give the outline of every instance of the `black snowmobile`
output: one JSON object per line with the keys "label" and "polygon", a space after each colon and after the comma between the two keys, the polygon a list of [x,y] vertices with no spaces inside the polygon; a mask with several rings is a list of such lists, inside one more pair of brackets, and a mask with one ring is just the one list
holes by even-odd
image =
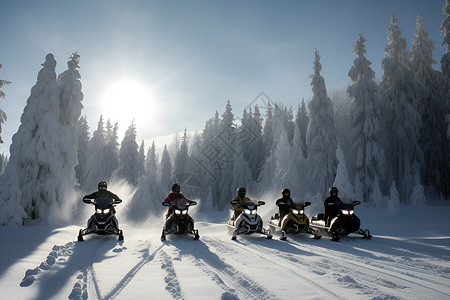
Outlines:
{"label": "black snowmobile", "polygon": [[363,238],[369,239],[372,237],[369,230],[360,228],[360,220],[354,213],[354,206],[358,205],[362,202],[358,201],[354,201],[350,204],[343,204],[340,208],[340,213],[335,216],[330,222],[329,226],[326,226],[326,222],[324,214],[318,214],[312,217],[310,223],[310,227],[330,237],[332,241],[339,241],[340,238],[348,235],[352,233],[358,234],[363,236]]}
{"label": "black snowmobile", "polygon": [[114,234],[118,235],[118,240],[124,240],[123,231],[119,229],[118,219],[115,216],[115,205],[122,202],[108,197],[100,197],[95,199],[83,199],[83,203],[92,204],[95,206],[95,213],[88,220],[86,229],[80,229],[78,237],[78,241],[84,241],[83,236],[93,233],[100,235],[105,235]]}
{"label": "black snowmobile", "polygon": [[[258,201],[257,203],[247,201],[240,205],[242,209],[242,213],[234,220],[232,216],[227,222],[227,226],[229,230],[232,234],[232,240],[236,240],[238,234],[247,234],[260,233],[264,235],[267,239],[271,239],[272,237],[270,230],[263,228],[263,222],[261,218],[257,213],[257,207],[266,204],[262,201]],[[231,201],[231,205],[239,205],[239,201],[235,200]]]}
{"label": "black snowmobile", "polygon": [[277,213],[273,216],[271,218],[268,223],[269,227],[273,232],[277,232],[281,234],[280,240],[287,240],[287,234],[291,234],[304,233],[312,234],[315,239],[320,239],[321,237],[320,231],[316,231],[309,226],[309,219],[304,213],[304,208],[312,204],[309,202],[291,203],[289,206],[290,212],[281,219],[279,218],[279,214]]}
{"label": "black snowmobile", "polygon": [[166,234],[190,234],[194,235],[194,240],[198,240],[199,238],[198,230],[194,229],[194,221],[188,213],[189,206],[197,205],[197,202],[193,201],[189,202],[185,201],[174,201],[172,204],[165,202],[162,203],[163,206],[170,206],[172,209],[172,214],[168,218],[165,223],[162,231],[161,240],[166,240]]}

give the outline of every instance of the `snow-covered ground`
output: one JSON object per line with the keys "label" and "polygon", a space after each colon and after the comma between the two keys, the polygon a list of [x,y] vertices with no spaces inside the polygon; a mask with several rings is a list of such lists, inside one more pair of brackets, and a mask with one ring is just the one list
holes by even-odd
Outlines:
{"label": "snow-covered ground", "polygon": [[[153,225],[148,224],[135,228],[125,222],[120,223],[125,235],[125,241],[120,243],[113,237],[86,237],[86,241],[81,243],[76,241],[78,231],[85,223],[66,226],[51,226],[1,227],[0,266],[0,299],[450,299],[450,205],[444,202],[436,203],[423,207],[403,207],[398,215],[389,215],[386,209],[358,206],[355,211],[362,221],[362,227],[370,229],[373,235],[371,241],[349,236],[335,243],[324,237],[318,241],[304,235],[290,236],[287,241],[280,241],[276,235],[271,241],[258,236],[238,236],[237,241],[232,241],[224,223],[229,213],[217,214],[216,218],[194,214],[200,235],[200,241],[194,241],[189,237],[169,236],[167,241],[161,242],[159,238],[164,219],[153,219]],[[265,218],[272,212],[270,207],[261,207],[261,212]],[[118,207],[119,222],[121,217]]]}

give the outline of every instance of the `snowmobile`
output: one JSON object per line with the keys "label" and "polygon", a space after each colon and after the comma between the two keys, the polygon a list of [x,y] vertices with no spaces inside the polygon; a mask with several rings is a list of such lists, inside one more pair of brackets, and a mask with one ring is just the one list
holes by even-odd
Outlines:
{"label": "snowmobile", "polygon": [[194,222],[192,218],[188,213],[189,206],[197,205],[197,202],[193,201],[188,202],[188,201],[181,200],[179,201],[174,201],[172,204],[168,202],[163,202],[162,205],[171,207],[173,212],[167,219],[165,223],[162,231],[161,240],[166,240],[166,234],[190,234],[194,235],[194,240],[198,240],[199,238],[198,230],[194,229]]}
{"label": "snowmobile", "polygon": [[100,235],[105,235],[114,234],[118,235],[118,240],[124,240],[123,231],[119,229],[118,219],[115,216],[115,211],[114,206],[117,204],[121,203],[121,202],[108,197],[101,197],[94,199],[83,199],[83,203],[92,204],[95,206],[95,213],[88,220],[86,229],[80,229],[78,237],[78,241],[84,241],[83,236],[93,233]]}
{"label": "snowmobile", "polygon": [[314,239],[320,239],[321,235],[320,231],[316,231],[309,226],[309,219],[304,213],[304,208],[312,204],[309,202],[301,203],[293,203],[289,206],[290,212],[281,219],[279,218],[279,214],[277,213],[269,219],[268,225],[272,232],[276,232],[281,234],[280,240],[287,240],[287,234],[307,233],[312,234]]}
{"label": "snowmobile", "polygon": [[324,214],[318,214],[311,218],[310,227],[330,237],[332,241],[339,241],[339,239],[353,233],[361,235],[366,239],[370,239],[372,237],[369,230],[360,228],[360,220],[354,213],[354,206],[358,205],[362,202],[358,201],[354,201],[350,204],[343,204],[340,208],[340,213],[335,216],[330,222],[329,226],[326,226],[326,222]]}
{"label": "snowmobile", "polygon": [[[255,203],[251,201],[247,201],[241,204],[242,209],[242,213],[234,220],[233,215],[227,222],[227,226],[229,230],[232,234],[232,240],[236,240],[238,234],[247,234],[260,233],[264,235],[267,239],[271,239],[272,237],[270,230],[263,228],[263,222],[261,218],[257,213],[257,207],[266,204],[262,200]],[[230,202],[233,205],[239,205],[239,200],[234,200]]]}

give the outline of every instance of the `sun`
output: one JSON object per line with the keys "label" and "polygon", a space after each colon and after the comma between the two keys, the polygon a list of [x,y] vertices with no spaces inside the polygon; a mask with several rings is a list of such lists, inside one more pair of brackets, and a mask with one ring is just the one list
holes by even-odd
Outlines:
{"label": "sun", "polygon": [[105,121],[110,119],[112,123],[118,122],[120,128],[127,128],[134,121],[137,126],[144,125],[150,116],[154,115],[155,107],[155,100],[149,88],[143,84],[136,80],[128,79],[130,80],[122,80],[109,85],[103,94],[101,101],[102,114]]}

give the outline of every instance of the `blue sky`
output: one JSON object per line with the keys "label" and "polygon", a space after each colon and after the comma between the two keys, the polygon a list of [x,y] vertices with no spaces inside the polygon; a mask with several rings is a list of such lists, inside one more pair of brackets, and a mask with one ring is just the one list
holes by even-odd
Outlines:
{"label": "blue sky", "polygon": [[[202,130],[206,120],[214,115],[215,111],[223,112],[226,100],[230,100],[236,117],[241,116],[244,108],[263,91],[273,100],[296,109],[302,98],[308,101],[312,95],[309,77],[313,71],[314,49],[318,49],[321,59],[323,76],[329,91],[346,88],[349,82],[347,74],[354,61],[353,47],[360,32],[366,37],[367,57],[371,62],[377,78],[381,78],[380,66],[387,40],[390,17],[393,12],[399,21],[403,36],[411,46],[417,15],[420,14],[430,39],[435,42],[434,58],[438,63],[445,50],[440,44],[442,40],[439,27],[444,17],[441,12],[445,0],[383,0],[371,1],[367,0],[227,1],[137,1],[99,0],[62,1],[48,0],[32,1],[2,1],[0,17],[2,32],[2,45],[0,49],[0,78],[13,83],[2,88],[7,99],[0,99],[0,107],[9,117],[3,128],[4,144],[0,145],[0,152],[7,152],[13,135],[18,129],[21,114],[46,54],[53,53],[57,62],[57,75],[66,70],[69,57],[75,50],[81,55],[80,70],[84,96],[82,115],[87,116],[92,133],[101,114],[119,124],[121,136],[134,118],[137,126],[138,142],[185,130]],[[124,81],[137,83],[145,90],[146,100],[140,103],[130,98],[139,96],[129,94],[106,104],[106,96],[111,89]],[[123,116],[124,107],[134,107]]]}

